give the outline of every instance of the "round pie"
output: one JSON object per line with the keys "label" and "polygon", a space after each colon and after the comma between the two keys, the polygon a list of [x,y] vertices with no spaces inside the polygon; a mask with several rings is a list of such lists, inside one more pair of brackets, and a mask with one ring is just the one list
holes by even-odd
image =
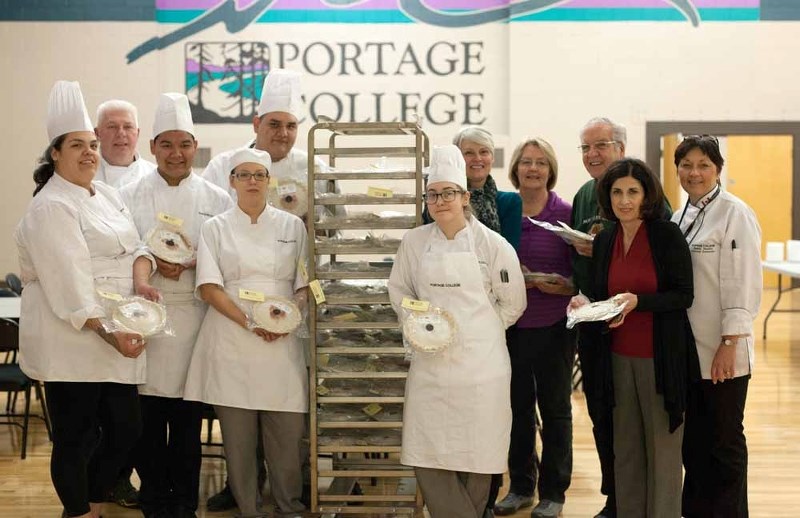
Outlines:
{"label": "round pie", "polygon": [[278,189],[269,189],[268,198],[269,203],[274,207],[288,212],[302,218],[308,213],[308,193],[307,189],[303,184],[297,183],[283,183],[278,185]]}
{"label": "round pie", "polygon": [[176,229],[160,228],[156,227],[149,235],[147,240],[147,244],[153,254],[160,259],[171,263],[182,264],[191,261],[194,257],[194,249],[189,239],[184,233]]}
{"label": "round pie", "polygon": [[427,311],[421,312],[414,311],[403,321],[403,333],[411,348],[417,351],[429,353],[441,352],[446,349],[453,343],[456,333],[456,324],[450,313],[439,308],[432,308]]}
{"label": "round pie", "polygon": [[601,321],[608,320],[620,314],[623,310],[625,306],[616,295],[609,299],[601,301],[589,303],[582,306],[569,312],[570,319],[576,322],[580,322]]}
{"label": "round pie", "polygon": [[159,304],[140,297],[134,297],[123,300],[115,309],[112,316],[113,321],[125,331],[137,333],[145,337],[151,336],[163,330],[166,325],[166,312],[163,306]]}
{"label": "round pie", "polygon": [[280,297],[267,297],[264,302],[256,304],[253,308],[253,319],[258,326],[272,333],[281,334],[286,334],[295,330],[299,325],[302,319],[301,313],[297,305],[292,301],[288,299]]}

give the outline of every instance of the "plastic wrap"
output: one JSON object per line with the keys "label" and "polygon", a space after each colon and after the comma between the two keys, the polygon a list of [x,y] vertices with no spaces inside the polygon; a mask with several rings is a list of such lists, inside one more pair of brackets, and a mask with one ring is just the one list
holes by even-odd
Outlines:
{"label": "plastic wrap", "polygon": [[409,369],[407,361],[403,355],[384,355],[370,354],[366,355],[362,354],[358,355],[354,354],[339,354],[317,353],[317,370],[321,373],[351,373],[374,372],[405,372]]}
{"label": "plastic wrap", "polygon": [[271,206],[290,213],[302,218],[308,213],[308,191],[307,182],[302,178],[293,177],[289,178],[280,178],[270,185],[268,192],[268,201]]}
{"label": "plastic wrap", "polygon": [[403,308],[403,333],[404,343],[410,350],[411,355],[418,353],[423,354],[440,354],[449,348],[457,341],[458,333],[457,324],[450,313],[438,307],[430,307],[426,310],[420,311]]}
{"label": "plastic wrap", "polygon": [[142,297],[134,296],[124,298],[117,294],[100,292],[102,304],[106,312],[111,317],[102,321],[105,331],[111,333],[120,331],[139,334],[145,338],[163,336],[176,336],[167,317],[166,307],[163,303],[150,301]]}
{"label": "plastic wrap", "polygon": [[558,225],[554,225],[548,222],[540,221],[530,217],[528,219],[531,223],[556,234],[566,242],[572,244],[576,242],[592,242],[594,238],[592,235],[572,229],[568,224],[558,221]]}
{"label": "plastic wrap", "polygon": [[175,264],[188,265],[196,258],[196,252],[189,237],[182,231],[180,227],[160,221],[148,234],[145,240],[149,252],[154,256],[164,261]]}

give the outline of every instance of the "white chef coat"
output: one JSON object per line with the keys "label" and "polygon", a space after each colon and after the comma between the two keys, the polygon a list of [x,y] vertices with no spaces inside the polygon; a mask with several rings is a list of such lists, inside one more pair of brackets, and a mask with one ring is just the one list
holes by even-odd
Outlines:
{"label": "white chef coat", "polygon": [[[188,374],[184,399],[201,401],[211,404],[254,410],[308,412],[308,378],[302,344],[293,333],[272,342],[267,342],[223,315],[213,308],[209,307],[199,333]],[[300,218],[283,211],[267,206],[254,225],[249,217],[237,206],[206,222],[202,228],[197,260],[197,285],[214,284],[221,286],[233,301],[244,306],[249,304],[239,299],[240,288],[291,299],[295,291],[308,285],[298,270],[298,262],[307,260],[307,232]]]}
{"label": "white chef coat", "polygon": [[438,355],[417,354],[413,357],[406,385],[401,462],[405,465],[475,473],[501,473],[506,469],[512,418],[510,403],[511,367],[505,339],[505,329],[517,321],[527,306],[526,289],[517,256],[512,245],[471,216],[466,227],[449,241],[435,222],[406,232],[401,244],[389,279],[389,292],[393,306],[400,315],[403,297],[427,301],[450,312],[456,321],[459,336],[457,342]]}
{"label": "white chef coat", "polygon": [[[148,340],[147,383],[139,386],[139,392],[145,395],[178,398],[182,397],[187,373],[198,331],[206,311],[206,304],[194,297],[195,281],[195,268],[184,270],[178,281],[167,279],[155,270],[150,283],[161,292],[170,324],[175,335],[154,337]],[[186,178],[177,186],[171,187],[155,169],[137,181],[127,184],[118,191],[129,208],[141,237],[144,241],[152,229],[159,225],[158,215],[162,213],[183,220],[181,228],[195,249],[199,241],[201,226],[207,220],[233,207],[233,202],[226,192],[193,173]],[[146,249],[146,243],[142,241],[142,250]]]}
{"label": "white chef coat", "polygon": [[134,162],[127,166],[114,166],[110,164],[101,156],[97,171],[94,180],[99,181],[116,188],[120,188],[125,185],[140,179],[148,173],[155,170],[157,166],[153,163],[143,159],[136,153]]}
{"label": "white chef coat", "polygon": [[55,174],[32,200],[15,233],[24,288],[22,299],[20,326],[20,366],[29,377],[42,381],[112,382],[130,384],[143,383],[145,378],[145,353],[134,359],[126,358],[94,332],[82,329],[87,319],[108,317],[96,289],[128,296],[132,294],[132,267],[139,237],[129,211],[115,189],[99,182],[93,183],[94,195],[84,188],[69,182]]}
{"label": "white chef coat", "polygon": [[711,364],[724,335],[748,335],[739,339],[736,346],[735,376],[750,375],[754,361],[753,323],[758,311],[762,294],[761,241],[761,230],[754,212],[742,200],[722,190],[717,197],[707,203],[703,210],[691,205],[673,214],[672,221],[678,223],[684,233],[691,227],[687,239],[692,257],[694,281],[694,301],[688,315],[696,341],[702,377],[711,380]]}

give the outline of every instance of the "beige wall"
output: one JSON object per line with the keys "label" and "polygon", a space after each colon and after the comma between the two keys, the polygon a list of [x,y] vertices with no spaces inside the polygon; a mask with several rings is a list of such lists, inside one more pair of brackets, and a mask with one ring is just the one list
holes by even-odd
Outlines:
{"label": "beige wall", "polygon": [[[305,77],[306,94],[326,90],[391,92],[400,88],[424,91],[483,91],[488,126],[509,156],[514,144],[525,135],[540,135],[553,142],[562,166],[557,191],[568,199],[587,178],[577,149],[579,129],[590,116],[607,115],[629,126],[628,154],[644,156],[644,127],[647,120],[800,120],[800,93],[795,85],[799,76],[796,56],[800,54],[797,22],[703,23],[698,29],[684,23],[510,23],[467,29],[439,29],[415,24],[370,26],[349,25],[256,25],[232,37],[218,26],[191,38],[196,41],[272,39],[279,42],[396,40],[424,47],[436,41],[483,40],[486,71],[479,76],[338,77]],[[0,128],[0,150],[5,158],[0,204],[0,272],[17,270],[16,253],[11,234],[31,195],[33,162],[46,145],[44,123],[47,95],[55,79],[80,80],[91,112],[101,101],[111,97],[126,98],[139,106],[142,131],[139,150],[148,158],[147,140],[157,95],[163,91],[183,91],[183,43],[149,55],[128,66],[124,57],[135,45],[176,27],[149,23],[0,23],[0,68],[4,73],[0,86],[0,108],[5,123]],[[197,131],[201,146],[210,146],[214,153],[242,143],[253,135],[249,125],[202,125]],[[458,124],[439,127],[425,125],[434,143],[448,143]],[[509,187],[503,170],[495,172],[502,186]]]}

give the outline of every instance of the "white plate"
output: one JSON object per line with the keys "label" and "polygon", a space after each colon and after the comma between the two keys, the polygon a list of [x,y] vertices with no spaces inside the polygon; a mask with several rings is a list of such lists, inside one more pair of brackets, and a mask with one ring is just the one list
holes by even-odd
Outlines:
{"label": "white plate", "polygon": [[260,302],[253,307],[253,317],[256,324],[267,331],[278,334],[285,334],[294,331],[299,325],[302,319],[300,310],[294,302],[288,299],[281,297],[267,297],[264,302]]}
{"label": "white plate", "polygon": [[412,311],[403,323],[403,334],[409,344],[414,350],[427,353],[437,353],[443,351],[453,344],[456,334],[456,324],[450,313],[439,308],[432,308],[425,312]]}
{"label": "white plate", "polygon": [[140,297],[132,297],[122,301],[115,309],[112,316],[112,320],[123,329],[130,332],[138,333],[145,337],[151,336],[163,330],[166,324],[166,313],[163,306],[159,304]]}

